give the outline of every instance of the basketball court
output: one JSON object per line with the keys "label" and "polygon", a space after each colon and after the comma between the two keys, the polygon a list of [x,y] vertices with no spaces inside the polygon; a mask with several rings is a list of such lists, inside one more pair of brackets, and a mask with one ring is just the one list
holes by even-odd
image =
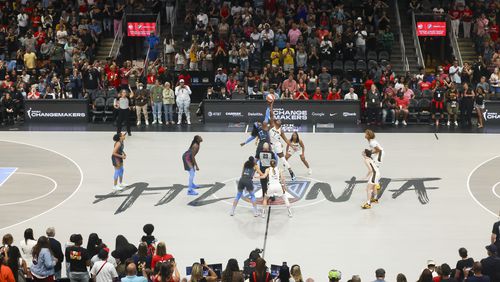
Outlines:
{"label": "basketball court", "polygon": [[[329,270],[335,268],[343,272],[343,281],[358,273],[364,281],[374,280],[375,268],[385,267],[388,281],[393,281],[399,272],[406,274],[409,280],[415,281],[428,259],[452,265],[458,260],[458,248],[466,247],[473,258],[480,259],[486,256],[484,246],[488,244],[492,223],[496,221],[500,204],[500,153],[497,134],[380,133],[376,137],[387,152],[381,170],[382,178],[381,202],[368,211],[359,208],[365,198],[366,170],[360,152],[368,145],[362,133],[301,133],[306,149],[305,154],[314,172],[310,176],[297,155],[290,160],[298,179],[288,183],[294,216],[289,219],[285,208],[278,203],[272,206],[268,226],[267,218],[253,217],[250,203],[241,200],[233,218],[229,214],[243,162],[255,152],[255,145],[239,146],[248,136],[241,127],[241,132],[218,133],[156,132],[138,132],[125,140],[125,182],[131,185],[119,193],[111,190],[113,172],[110,157],[113,146],[112,132],[0,132],[0,233],[13,233],[16,242],[20,241],[25,228],[32,227],[37,238],[50,226],[56,227],[56,237],[64,243],[72,233],[81,233],[86,240],[89,233],[96,232],[113,249],[116,234],[124,234],[132,244],[138,244],[144,223],[154,223],[156,237],[166,242],[168,251],[175,256],[184,277],[186,267],[203,257],[207,263],[226,263],[229,258],[237,258],[241,266],[251,250],[263,247],[266,238],[265,258],[269,265],[284,262],[301,265],[304,276],[323,281]],[[195,134],[200,134],[204,140],[197,158],[200,168],[194,181],[201,186],[198,196],[186,196],[187,173],[182,168],[181,154],[186,150]]]}

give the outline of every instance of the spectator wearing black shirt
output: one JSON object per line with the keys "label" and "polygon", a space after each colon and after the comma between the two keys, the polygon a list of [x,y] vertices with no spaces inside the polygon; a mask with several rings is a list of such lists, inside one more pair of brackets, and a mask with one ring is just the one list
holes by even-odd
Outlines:
{"label": "spectator wearing black shirt", "polygon": [[97,65],[90,65],[90,66],[86,64],[83,68],[83,87],[84,91],[86,91],[92,101],[96,98],[99,87],[100,74],[96,66]]}
{"label": "spectator wearing black shirt", "polygon": [[491,244],[491,245],[486,246],[488,257],[481,260],[482,270],[482,274],[490,277],[491,282],[500,282],[500,259],[498,256],[498,250],[495,244]]}
{"label": "spectator wearing black shirt", "polygon": [[451,273],[451,269],[449,265],[445,263],[443,264],[442,264],[440,268],[441,268],[441,282],[456,282],[458,281],[454,278],[450,277]]}
{"label": "spectator wearing black shirt", "polygon": [[52,253],[55,258],[57,258],[57,262],[54,268],[55,274],[55,279],[60,279],[61,275],[62,263],[64,259],[64,255],[62,251],[62,247],[60,242],[54,238],[55,234],[55,229],[54,227],[50,227],[46,229],[46,234],[49,240],[50,244],[50,248]]}
{"label": "spectator wearing black shirt", "polygon": [[119,274],[124,274],[125,270],[125,263],[127,259],[132,258],[133,255],[137,252],[137,248],[133,245],[129,243],[127,239],[122,235],[118,235],[116,238],[116,246],[115,250],[111,254],[114,258],[119,260],[118,263]]}
{"label": "spectator wearing black shirt", "polygon": [[495,223],[494,223],[491,236],[491,243],[496,245],[498,251],[499,248],[500,250],[500,221],[499,221]]}
{"label": "spectator wearing black shirt", "polygon": [[464,272],[466,277],[465,277],[464,281],[471,282],[490,282],[490,277],[482,274],[482,266],[480,262],[475,262],[472,267],[473,275],[470,275],[468,270]]}
{"label": "spectator wearing black shirt", "polygon": [[4,97],[2,99],[2,113],[6,124],[14,124],[14,102],[11,96],[10,92],[6,92]]}
{"label": "spectator wearing black shirt", "polygon": [[456,265],[455,278],[458,282],[460,282],[464,280],[464,274],[466,269],[469,270],[473,267],[474,262],[473,258],[468,257],[468,253],[466,248],[460,248],[458,251],[461,258],[462,259],[458,261]]}
{"label": "spectator wearing black shirt", "polygon": [[90,266],[90,258],[86,249],[82,247],[83,242],[83,238],[81,234],[77,234],[72,236],[71,241],[76,245],[67,247],[65,253],[66,262],[68,262],[70,266],[69,269],[69,277],[71,282],[88,282],[90,278],[89,273],[88,275],[87,267]]}
{"label": "spectator wearing black shirt", "polygon": [[7,247],[7,252],[8,258],[7,263],[6,263],[15,275],[14,276],[16,280],[16,282],[18,281],[18,277],[17,273],[18,273],[20,269],[22,269],[24,273],[28,273],[27,265],[25,260],[21,258],[21,253],[18,247],[12,245],[13,241],[13,238],[11,234],[5,234],[2,239],[2,245]]}
{"label": "spectator wearing black shirt", "polygon": [[381,97],[380,93],[375,85],[376,84],[372,84],[370,89],[367,94],[365,105],[367,113],[367,121],[369,126],[372,123],[378,123],[380,120],[380,110],[382,105],[381,101]]}

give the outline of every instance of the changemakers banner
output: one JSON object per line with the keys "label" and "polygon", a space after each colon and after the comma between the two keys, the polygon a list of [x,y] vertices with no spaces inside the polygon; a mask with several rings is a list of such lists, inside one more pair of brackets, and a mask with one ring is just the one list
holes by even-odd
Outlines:
{"label": "changemakers banner", "polygon": [[483,114],[484,120],[486,125],[500,125],[500,102],[498,101],[486,101],[485,104],[485,108],[483,112]]}
{"label": "changemakers banner", "polygon": [[25,100],[25,122],[28,123],[47,122],[52,123],[63,123],[67,122],[72,123],[84,123],[88,122],[88,100],[75,100],[71,99],[69,100]]}
{"label": "changemakers banner", "polygon": [[[281,100],[274,102],[274,113],[276,117],[286,124],[301,124],[336,123],[340,122],[356,124],[360,118],[360,101],[308,101]],[[231,123],[263,121],[267,105],[266,101],[244,100],[232,100],[228,101],[212,100],[204,100],[204,119],[206,123]]]}

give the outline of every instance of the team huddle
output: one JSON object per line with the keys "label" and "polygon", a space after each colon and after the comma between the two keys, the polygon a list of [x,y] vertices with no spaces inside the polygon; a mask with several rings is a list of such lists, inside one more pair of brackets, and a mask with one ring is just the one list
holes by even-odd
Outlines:
{"label": "team huddle", "polygon": [[[305,156],[305,144],[300,138],[298,132],[293,132],[289,140],[283,131],[281,121],[275,117],[273,109],[274,100],[270,98],[263,123],[255,122],[249,138],[239,146],[244,146],[256,139],[256,155],[249,157],[244,164],[237,188],[238,192],[234,200],[230,215],[234,216],[236,207],[245,190],[253,206],[254,217],[265,216],[269,201],[273,201],[277,198],[281,198],[288,211],[288,215],[292,217],[291,205],[286,194],[287,190],[283,167],[288,170],[291,180],[295,181],[296,177],[288,160],[292,155],[300,154],[301,160],[308,170],[309,175],[313,173]],[[362,154],[364,162],[368,169],[367,178],[367,200],[361,207],[365,209],[370,209],[374,203],[378,203],[378,191],[380,187],[380,168],[383,158],[384,150],[376,140],[374,132],[370,130],[365,130],[365,137],[369,145],[369,149],[365,149]],[[196,156],[200,149],[200,145],[203,139],[197,134],[193,139],[189,148],[182,156],[184,170],[189,173],[188,188],[187,195],[199,195],[195,190],[200,187],[194,183],[195,172],[199,170],[196,160]],[[123,163],[126,157],[124,150],[125,134],[117,133],[113,138],[115,142],[112,157],[112,163],[115,169],[113,189],[122,190],[126,185],[122,183],[124,174]],[[259,178],[262,191],[262,210],[258,211],[254,188],[253,178]],[[284,151],[283,141],[287,145]]]}

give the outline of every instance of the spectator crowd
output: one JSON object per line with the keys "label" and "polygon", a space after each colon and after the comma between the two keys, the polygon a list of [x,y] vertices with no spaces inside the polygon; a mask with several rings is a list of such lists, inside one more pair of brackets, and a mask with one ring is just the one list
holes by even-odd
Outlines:
{"label": "spectator crowd", "polygon": [[[90,281],[101,282],[153,282],[206,281],[213,282],[218,281],[231,282],[248,280],[252,282],[264,282],[275,281],[314,282],[312,278],[306,279],[299,265],[288,266],[287,262],[277,268],[266,265],[266,261],[260,256],[261,250],[257,249],[251,251],[249,256],[241,266],[235,258],[229,259],[224,269],[216,264],[207,264],[204,259],[194,263],[183,278],[173,255],[167,252],[167,245],[163,242],[158,242],[153,234],[155,227],[151,224],[146,224],[143,228],[144,233],[137,247],[121,235],[117,235],[114,250],[94,233],[90,234],[85,248],[82,234],[72,234],[68,242],[63,244],[55,238],[55,230],[52,226],[46,230],[46,234],[35,239],[33,230],[29,228],[25,230],[23,239],[16,245],[12,234],[5,234],[2,239],[2,246],[0,250],[0,282],[13,282],[40,281],[47,282],[60,281],[65,272],[71,282],[86,282]],[[458,249],[459,258],[454,269],[447,263],[438,265],[432,260],[428,261],[417,282],[500,282],[500,258],[497,253],[500,242],[500,222],[496,222],[493,227],[491,242],[485,247],[485,258],[478,260],[471,258],[465,248]],[[333,269],[326,274],[330,282],[338,282],[343,279],[341,270]],[[375,271],[376,282],[385,282],[386,271],[382,268]],[[404,274],[397,274],[396,282],[408,282]],[[356,274],[348,281],[361,282],[361,278]]]}
{"label": "spectator crowd", "polygon": [[[183,95],[180,102],[175,92],[171,95],[182,78],[187,86],[191,85],[190,71],[204,71],[213,73],[213,84],[203,96],[208,99],[264,99],[268,94],[280,99],[311,100],[359,100],[364,120],[371,124],[406,124],[412,118],[418,121],[426,119],[436,124],[459,125],[472,125],[473,116],[477,116],[477,127],[484,127],[483,115],[486,99],[498,99],[500,93],[499,70],[500,62],[496,13],[499,7],[493,2],[456,0],[410,1],[406,3],[410,12],[430,12],[451,17],[452,31],[473,39],[478,56],[477,62],[465,62],[463,66],[453,63],[437,66],[434,72],[422,69],[419,73],[396,73],[390,64],[393,45],[397,38],[394,33],[396,19],[390,18],[392,2],[385,0],[343,1],[313,0],[280,1],[276,0],[245,1],[189,0],[182,3],[183,25],[186,30],[184,38],[158,38],[155,34],[145,38],[151,50],[157,50],[144,67],[129,60],[95,60],[96,47],[101,37],[114,35],[123,13],[154,7],[164,7],[170,21],[174,1],[135,1],[111,0],[77,1],[47,0],[45,1],[1,1],[0,60],[0,82],[2,122],[11,123],[21,118],[24,99],[53,99],[86,98],[94,110],[99,97],[109,100],[117,99],[120,90],[126,90],[130,109],[135,111],[135,117],[146,116],[145,124],[152,123],[172,124],[183,120],[175,117],[175,113],[186,114],[186,122],[190,122],[188,115],[190,100]],[[157,82],[163,91],[156,87],[156,95],[150,92]],[[139,96],[136,91],[141,85],[146,90]],[[137,125],[142,124],[141,118],[136,118]],[[117,108],[116,103],[110,102],[111,106]]]}

